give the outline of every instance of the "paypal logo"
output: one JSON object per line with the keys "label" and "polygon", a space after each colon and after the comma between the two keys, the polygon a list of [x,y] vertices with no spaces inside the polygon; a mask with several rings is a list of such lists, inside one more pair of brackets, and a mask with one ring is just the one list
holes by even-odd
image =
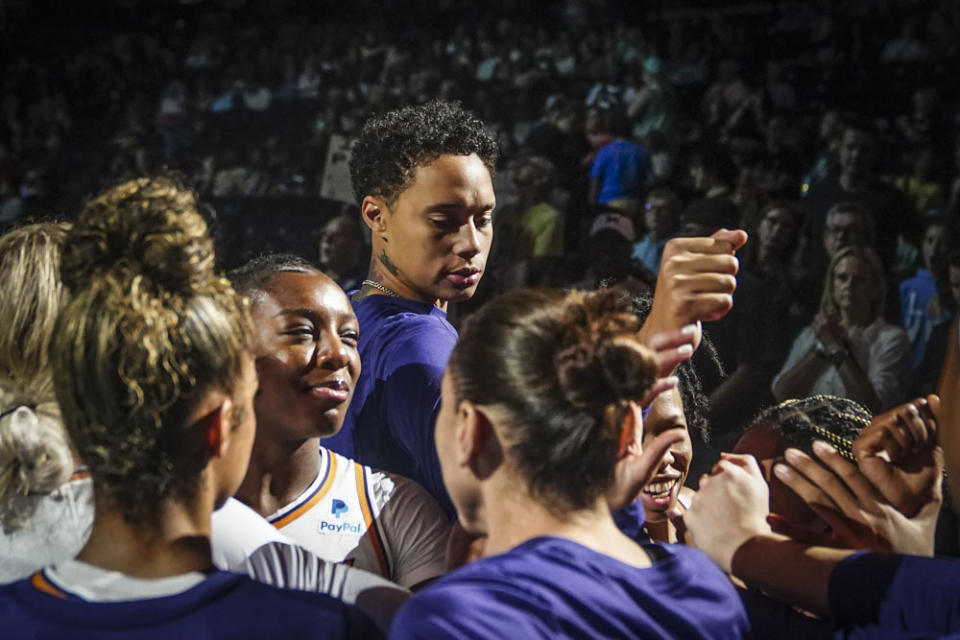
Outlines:
{"label": "paypal logo", "polygon": [[337,523],[338,522],[321,521],[319,524],[319,532],[324,533],[333,533],[346,534],[363,535],[364,531],[364,526],[360,523],[352,524],[347,522]]}
{"label": "paypal logo", "polygon": [[339,499],[333,499],[331,511],[332,515],[338,519],[340,519],[341,514],[346,513],[349,509],[348,505],[343,501]]}

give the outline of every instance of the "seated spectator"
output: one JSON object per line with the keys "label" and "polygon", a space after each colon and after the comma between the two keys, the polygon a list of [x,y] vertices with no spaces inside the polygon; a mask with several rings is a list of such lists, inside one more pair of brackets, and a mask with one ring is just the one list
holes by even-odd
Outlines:
{"label": "seated spectator", "polygon": [[88,468],[96,486],[94,523],[90,537],[75,559],[49,566],[26,579],[0,589],[0,615],[9,629],[44,636],[116,637],[155,638],[161,635],[228,637],[313,637],[319,624],[331,637],[377,637],[378,631],[364,614],[327,596],[279,590],[212,568],[210,545],[211,513],[236,490],[247,468],[254,433],[253,398],[257,385],[253,361],[246,351],[252,333],[245,301],[214,270],[213,245],[192,196],[170,179],[140,180],[118,186],[88,202],[66,239],[61,274],[72,298],[59,313],[50,348],[54,387],[70,440]]}
{"label": "seated spectator", "polygon": [[341,428],[361,366],[356,346],[360,328],[345,293],[311,264],[295,256],[277,254],[259,257],[229,273],[234,286],[251,300],[251,317],[258,330],[252,348],[260,386],[254,404],[258,427],[250,467],[236,495],[286,536],[321,558],[372,572],[408,588],[424,583],[444,573],[444,553],[451,525],[433,498],[420,486],[404,477],[371,469],[319,446],[320,438],[333,435]]}
{"label": "seated spectator", "polygon": [[589,173],[590,177],[589,201],[619,210],[627,215],[631,215],[638,211],[644,194],[644,186],[650,172],[650,158],[646,148],[630,140],[629,122],[620,107],[612,107],[603,114],[603,128],[613,138],[598,150]]}
{"label": "seated spectator", "polygon": [[739,228],[740,218],[739,211],[731,199],[732,193],[732,186],[736,180],[736,169],[727,151],[715,146],[705,146],[695,150],[690,159],[690,172],[694,188],[701,197],[687,206],[681,218],[683,229],[682,234],[688,237],[707,237],[719,228]]}
{"label": "seated spectator", "polygon": [[927,344],[923,361],[916,373],[915,391],[920,394],[930,393],[935,390],[940,379],[950,331],[960,322],[960,250],[954,250],[949,257],[949,303],[943,306],[952,314],[952,320],[945,321],[935,326],[931,332]]}
{"label": "seated spectator", "polygon": [[323,272],[337,283],[343,290],[348,292],[358,289],[367,273],[368,265],[366,261],[365,241],[359,218],[359,213],[352,207],[328,221],[322,229],[318,249],[318,262]]}
{"label": "seated spectator", "polygon": [[853,121],[846,124],[841,139],[839,150],[840,174],[833,178],[828,178],[812,186],[804,200],[807,212],[803,233],[808,254],[805,259],[817,272],[825,268],[828,258],[819,239],[823,237],[828,213],[839,202],[857,202],[872,217],[876,234],[876,247],[883,264],[893,266],[896,262],[898,239],[912,240],[918,228],[914,212],[909,203],[899,191],[880,180],[876,170],[879,153],[875,130],[865,124]]}
{"label": "seated spectator", "polygon": [[945,218],[935,217],[928,220],[924,229],[921,253],[922,257],[922,266],[917,269],[915,276],[900,283],[899,291],[901,306],[901,324],[907,331],[911,344],[911,359],[913,368],[917,369],[921,366],[929,338],[934,328],[949,319],[948,283],[949,279],[948,252],[951,245],[950,230]]}
{"label": "seated spectator", "polygon": [[518,198],[516,205],[518,219],[509,223],[513,228],[511,261],[515,263],[523,262],[532,258],[558,257],[563,254],[564,244],[565,216],[549,203],[549,195],[555,181],[556,170],[550,160],[542,157],[532,156],[520,160],[515,170],[514,177]]}
{"label": "seated spectator", "polygon": [[93,519],[93,487],[88,473],[78,464],[63,426],[53,390],[48,348],[53,335],[57,313],[67,297],[60,280],[60,257],[66,237],[66,225],[48,224],[21,227],[0,237],[0,282],[4,283],[3,301],[0,305],[0,523],[4,529],[0,541],[0,585],[21,579],[46,566],[72,559],[85,544]]}
{"label": "seated spectator", "polygon": [[633,224],[627,216],[616,213],[599,213],[591,225],[586,245],[588,264],[586,272],[572,287],[587,290],[618,285],[635,294],[643,294],[651,292],[656,278],[638,262],[630,257],[635,237]]}
{"label": "seated spectator", "polygon": [[632,257],[640,262],[649,272],[655,276],[659,270],[665,244],[671,238],[678,234],[679,230],[680,199],[674,191],[667,186],[652,188],[645,199],[643,219],[645,225],[646,233],[633,246]]}
{"label": "seated spectator", "polygon": [[[606,496],[635,493],[636,488],[618,484],[613,462],[637,456],[628,452],[642,419],[635,400],[648,394],[658,373],[658,359],[637,340],[638,321],[622,292],[568,293],[545,290],[517,290],[495,299],[468,320],[443,380],[443,403],[437,424],[437,445],[445,480],[465,531],[486,536],[485,558],[452,572],[412,598],[399,614],[391,632],[394,638],[446,638],[489,635],[491,620],[520,638],[624,637],[735,638],[748,635],[743,609],[729,581],[695,551],[680,545],[638,545],[616,529]],[[646,480],[666,448],[680,436],[667,432],[637,458],[637,479]]]}
{"label": "seated spectator", "polygon": [[872,250],[858,247],[849,247],[839,251],[832,260],[826,276],[820,309],[812,324],[803,330],[794,342],[781,371],[773,380],[773,394],[779,400],[825,394],[848,397],[865,405],[873,411],[881,411],[898,403],[906,395],[910,366],[909,340],[903,329],[886,323],[882,317],[885,284],[882,267]]}
{"label": "seated spectator", "polygon": [[947,203],[942,187],[936,175],[937,168],[932,148],[926,147],[918,152],[915,159],[912,174],[898,177],[895,182],[896,187],[907,197],[916,214],[923,215],[930,209],[942,207]]}

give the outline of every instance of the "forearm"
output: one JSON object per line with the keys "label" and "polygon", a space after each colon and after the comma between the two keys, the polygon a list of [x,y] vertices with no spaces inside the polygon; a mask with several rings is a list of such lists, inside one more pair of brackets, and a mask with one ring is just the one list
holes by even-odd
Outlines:
{"label": "forearm", "polygon": [[806,396],[817,381],[829,367],[830,363],[813,349],[806,353],[792,368],[781,375],[774,385],[773,394],[779,402],[787,399]]}
{"label": "forearm", "polygon": [[806,545],[779,534],[767,534],[753,537],[741,545],[734,554],[731,565],[733,575],[750,585],[756,587],[781,600],[822,616],[829,615],[829,581],[834,568],[854,551]]}
{"label": "forearm", "polygon": [[847,393],[848,397],[865,405],[874,413],[881,411],[881,402],[878,396],[865,372],[861,369],[849,352],[837,368]]}

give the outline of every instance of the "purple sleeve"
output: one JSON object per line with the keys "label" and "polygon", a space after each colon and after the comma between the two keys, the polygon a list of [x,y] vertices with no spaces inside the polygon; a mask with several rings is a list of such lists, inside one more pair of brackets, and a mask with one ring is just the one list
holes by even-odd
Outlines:
{"label": "purple sleeve", "polygon": [[960,629],[960,561],[952,559],[915,557],[890,554],[861,552],[847,557],[837,565],[830,577],[828,592],[830,611],[838,627],[880,626],[886,630],[935,634],[957,633]]}

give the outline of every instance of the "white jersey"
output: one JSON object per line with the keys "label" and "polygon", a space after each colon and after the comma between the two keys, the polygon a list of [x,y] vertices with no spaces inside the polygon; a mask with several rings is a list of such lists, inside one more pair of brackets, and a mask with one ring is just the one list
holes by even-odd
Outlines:
{"label": "white jersey", "polygon": [[340,562],[378,574],[404,587],[410,587],[444,573],[444,556],[451,524],[433,498],[415,482],[404,477],[377,471],[321,447],[321,468],[314,482],[297,498],[267,518],[282,534],[326,560]]}

